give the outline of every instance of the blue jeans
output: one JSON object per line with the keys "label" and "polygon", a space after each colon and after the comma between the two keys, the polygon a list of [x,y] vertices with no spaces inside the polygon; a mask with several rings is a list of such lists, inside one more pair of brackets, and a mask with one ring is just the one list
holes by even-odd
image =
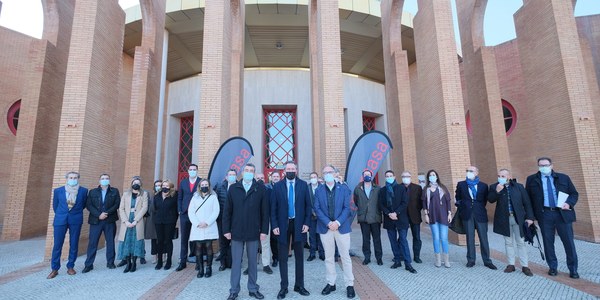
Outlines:
{"label": "blue jeans", "polygon": [[408,267],[412,261],[409,247],[407,240],[408,229],[401,229],[396,227],[393,229],[388,229],[387,231],[391,246],[394,257],[394,262],[399,263],[403,260]]}
{"label": "blue jeans", "polygon": [[438,254],[440,253],[440,241],[442,247],[443,253],[448,254],[448,225],[437,223],[434,224],[430,224],[430,228],[432,233],[433,244],[435,253]]}

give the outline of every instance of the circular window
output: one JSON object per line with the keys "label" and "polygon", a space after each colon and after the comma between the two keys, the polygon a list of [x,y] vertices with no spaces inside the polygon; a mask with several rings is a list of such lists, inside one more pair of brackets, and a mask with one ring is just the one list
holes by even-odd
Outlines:
{"label": "circular window", "polygon": [[[512,105],[506,100],[502,100],[503,117],[506,135],[509,136],[515,128],[517,120],[517,116],[516,111]],[[472,127],[471,120],[470,111],[467,111],[465,118],[465,122],[468,135],[472,134]]]}
{"label": "circular window", "polygon": [[7,115],[7,120],[8,126],[11,131],[15,136],[17,131],[18,125],[19,116],[20,112],[21,100],[17,100],[9,109]]}

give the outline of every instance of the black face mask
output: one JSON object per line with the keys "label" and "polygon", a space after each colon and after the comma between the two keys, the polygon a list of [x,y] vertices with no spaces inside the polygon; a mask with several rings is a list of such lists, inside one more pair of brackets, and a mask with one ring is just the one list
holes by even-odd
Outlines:
{"label": "black face mask", "polygon": [[200,189],[202,193],[206,193],[210,190],[209,189],[208,187],[201,187],[201,189]]}
{"label": "black face mask", "polygon": [[133,190],[139,190],[140,189],[140,185],[138,184],[133,184],[132,187]]}
{"label": "black face mask", "polygon": [[286,178],[289,180],[294,180],[296,177],[296,173],[294,172],[286,172]]}
{"label": "black face mask", "polygon": [[264,181],[261,179],[260,179],[256,181],[258,182],[256,183],[260,184],[264,184]]}
{"label": "black face mask", "polygon": [[170,188],[162,188],[162,192],[164,193],[168,193],[170,190]]}

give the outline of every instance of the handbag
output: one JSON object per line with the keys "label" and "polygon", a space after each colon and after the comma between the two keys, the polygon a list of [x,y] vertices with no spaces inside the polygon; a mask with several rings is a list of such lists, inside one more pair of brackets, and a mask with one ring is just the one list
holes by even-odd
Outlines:
{"label": "handbag", "polygon": [[463,221],[460,217],[459,209],[457,209],[455,214],[454,218],[452,218],[449,228],[453,231],[458,234],[466,234],[466,231],[464,227]]}

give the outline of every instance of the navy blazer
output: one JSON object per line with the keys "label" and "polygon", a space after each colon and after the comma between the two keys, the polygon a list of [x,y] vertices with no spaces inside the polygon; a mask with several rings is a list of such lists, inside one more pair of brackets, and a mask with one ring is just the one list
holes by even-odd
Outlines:
{"label": "navy blazer", "polygon": [[85,207],[87,199],[88,191],[87,189],[81,186],[79,187],[75,204],[71,210],[68,209],[65,186],[62,186],[53,190],[53,209],[55,214],[53,224],[54,226],[69,225],[79,225],[83,224],[83,210]]}
{"label": "navy blazer", "polygon": [[[352,193],[346,184],[335,183],[335,208],[334,212],[335,218],[341,224],[338,230],[341,234],[351,233],[351,224],[352,222],[350,204]],[[329,217],[329,209],[326,189],[329,189],[325,184],[321,185],[315,190],[314,209],[317,216],[317,233],[322,234],[326,234],[329,230],[327,226],[331,221]]]}
{"label": "navy blazer", "polygon": [[480,181],[477,186],[477,192],[476,199],[472,199],[467,182],[465,181],[460,181],[457,185],[455,193],[456,205],[460,210],[460,215],[461,219],[466,220],[470,219],[472,215],[475,221],[479,223],[487,223],[488,221],[486,206],[488,199],[488,185]]}
{"label": "navy blazer", "polygon": [[[389,230],[397,228],[404,229],[408,229],[410,224],[409,223],[408,207],[409,201],[409,194],[407,188],[402,184],[394,182],[392,188],[394,192],[394,196],[392,199],[392,205],[390,208],[387,204],[387,186],[385,185],[379,190],[379,204],[380,208],[383,213],[383,228]],[[392,220],[388,215],[388,213],[396,212],[398,220]]]}
{"label": "navy blazer", "polygon": [[178,206],[178,214],[187,214],[188,208],[193,195],[196,191],[201,178],[197,177],[192,190],[190,192],[189,183],[190,185],[189,178],[183,179],[180,183],[178,194],[177,202]]}
{"label": "navy blazer", "polygon": [[[288,226],[289,222],[288,211],[289,207],[288,198],[288,186],[287,179],[283,179],[274,185],[272,191],[267,193],[270,194],[271,216],[271,229],[279,228],[280,234],[276,237],[281,245],[288,245]],[[312,208],[310,196],[311,191],[309,191],[307,183],[296,177],[294,186],[295,202],[294,204],[295,210],[294,234],[297,241],[306,242],[306,234],[302,234],[302,225],[309,226],[310,217],[312,212]]]}
{"label": "navy blazer", "polygon": [[[576,221],[576,216],[574,208],[578,200],[578,193],[569,176],[565,174],[559,173],[552,171],[551,175],[554,179],[554,185],[557,192],[563,192],[569,195],[566,201],[570,206],[570,210],[559,210],[564,222],[569,223]],[[526,185],[526,189],[532,204],[534,216],[539,221],[543,220],[544,195],[541,174],[538,170],[538,172],[527,177]]]}

